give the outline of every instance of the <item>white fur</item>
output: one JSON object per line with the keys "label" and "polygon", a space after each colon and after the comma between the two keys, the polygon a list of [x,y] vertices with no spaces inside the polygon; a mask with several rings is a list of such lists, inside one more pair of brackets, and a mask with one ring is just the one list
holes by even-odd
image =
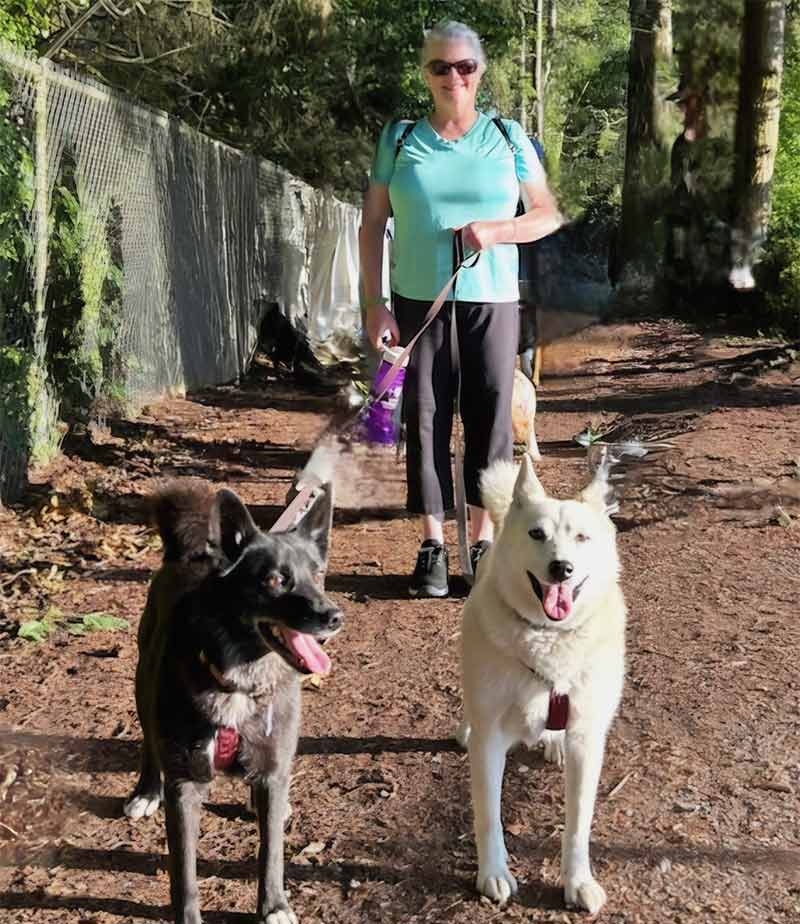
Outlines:
{"label": "white fur", "polygon": [[[495,463],[481,478],[484,505],[500,528],[498,537],[481,562],[481,576],[464,607],[461,643],[465,719],[458,737],[468,745],[478,861],[477,889],[492,900],[504,903],[517,889],[508,865],[501,824],[501,791],[506,752],[517,743],[544,743],[546,759],[566,766],[566,820],[562,844],[561,876],[567,903],[596,913],[605,902],[605,893],[593,877],[589,857],[589,836],[606,735],[621,698],[624,670],[625,603],[618,583],[619,568],[614,527],[606,513],[607,485],[603,469],[578,499],[562,501],[547,497],[527,456],[519,472],[509,463]],[[575,570],[569,580],[576,585],[586,579],[569,616],[559,623],[548,619],[526,572],[547,583],[549,562],[555,559],[571,561]],[[569,695],[570,711],[566,733],[545,731],[551,689]],[[534,540],[528,531],[541,529],[547,537]]]}
{"label": "white fur", "polygon": [[144,817],[151,817],[158,809],[161,803],[161,794],[152,797],[140,796],[134,795],[124,803],[123,809],[126,816],[132,820],[138,820]]}
{"label": "white fur", "polygon": [[280,909],[268,914],[266,918],[266,924],[298,924],[298,919],[295,913],[289,909],[283,910]]}

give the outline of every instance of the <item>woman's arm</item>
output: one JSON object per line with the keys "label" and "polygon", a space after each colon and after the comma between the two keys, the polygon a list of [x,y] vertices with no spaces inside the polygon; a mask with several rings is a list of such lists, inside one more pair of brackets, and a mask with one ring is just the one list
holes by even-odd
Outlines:
{"label": "woman's arm", "polygon": [[386,224],[391,212],[388,185],[371,182],[366,193],[362,213],[362,222],[359,231],[359,252],[362,295],[366,312],[366,325],[368,340],[378,349],[382,348],[384,336],[388,333],[393,346],[399,342],[399,331],[394,317],[382,298],[382,276],[384,243]]}
{"label": "woman's arm", "polygon": [[462,230],[465,249],[472,252],[484,250],[501,243],[526,243],[535,241],[556,231],[563,223],[555,198],[544,178],[539,180],[520,183],[526,213],[515,218],[490,221],[476,221],[465,226]]}

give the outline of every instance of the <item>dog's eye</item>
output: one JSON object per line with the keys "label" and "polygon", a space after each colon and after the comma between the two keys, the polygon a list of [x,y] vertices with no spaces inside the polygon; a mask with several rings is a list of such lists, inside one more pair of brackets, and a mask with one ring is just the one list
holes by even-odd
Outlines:
{"label": "dog's eye", "polygon": [[579,543],[583,543],[589,541],[590,537],[586,534],[582,533],[577,533],[575,537],[575,541]]}
{"label": "dog's eye", "polygon": [[530,537],[536,541],[543,541],[546,539],[546,535],[543,529],[539,528],[532,528],[529,532]]}
{"label": "dog's eye", "polygon": [[266,585],[271,591],[276,592],[285,589],[289,583],[287,574],[283,572],[271,572],[266,579]]}

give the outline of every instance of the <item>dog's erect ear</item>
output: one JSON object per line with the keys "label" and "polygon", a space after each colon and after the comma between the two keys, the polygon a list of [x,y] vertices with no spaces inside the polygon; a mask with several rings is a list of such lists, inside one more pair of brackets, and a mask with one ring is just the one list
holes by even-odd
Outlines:
{"label": "dog's erect ear", "polygon": [[228,489],[222,489],[217,492],[209,524],[210,539],[217,542],[229,564],[235,563],[240,557],[243,550],[258,532],[257,528],[248,509],[236,494]]}
{"label": "dog's erect ear", "polygon": [[619,511],[619,503],[613,486],[609,479],[610,467],[608,456],[604,455],[596,470],[591,482],[581,492],[578,498],[580,501],[588,504],[609,516]]}
{"label": "dog's erect ear", "polygon": [[318,488],[318,493],[311,505],[297,525],[296,529],[298,534],[314,542],[317,546],[323,566],[323,571],[326,570],[329,550],[333,516],[333,484],[329,482]]}
{"label": "dog's erect ear", "polygon": [[515,503],[523,503],[530,500],[545,497],[546,493],[535,472],[532,460],[529,454],[525,453],[522,459],[522,463],[514,486],[513,499]]}

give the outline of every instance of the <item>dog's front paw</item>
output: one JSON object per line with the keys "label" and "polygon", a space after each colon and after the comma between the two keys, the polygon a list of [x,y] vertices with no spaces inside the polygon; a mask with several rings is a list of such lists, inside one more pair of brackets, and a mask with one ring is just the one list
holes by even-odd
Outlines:
{"label": "dog's front paw", "polygon": [[505,904],[513,894],[517,893],[517,882],[506,866],[499,868],[492,868],[486,871],[479,871],[477,881],[477,888],[480,893],[501,905]]}
{"label": "dog's front paw", "polygon": [[263,921],[263,924],[298,924],[298,919],[295,913],[287,906],[282,908],[277,908],[267,913],[266,917]]}
{"label": "dog's front paw", "polygon": [[592,876],[578,880],[565,882],[564,889],[566,906],[579,908],[596,915],[607,901],[605,890]]}
{"label": "dog's front paw", "polygon": [[563,767],[565,756],[565,732],[558,730],[546,730],[542,733],[541,742],[544,747],[544,757],[547,762],[555,764],[560,767]]}
{"label": "dog's front paw", "polygon": [[162,800],[162,794],[158,792],[154,793],[133,794],[124,804],[123,809],[124,813],[129,819],[134,820],[152,816],[158,809]]}

